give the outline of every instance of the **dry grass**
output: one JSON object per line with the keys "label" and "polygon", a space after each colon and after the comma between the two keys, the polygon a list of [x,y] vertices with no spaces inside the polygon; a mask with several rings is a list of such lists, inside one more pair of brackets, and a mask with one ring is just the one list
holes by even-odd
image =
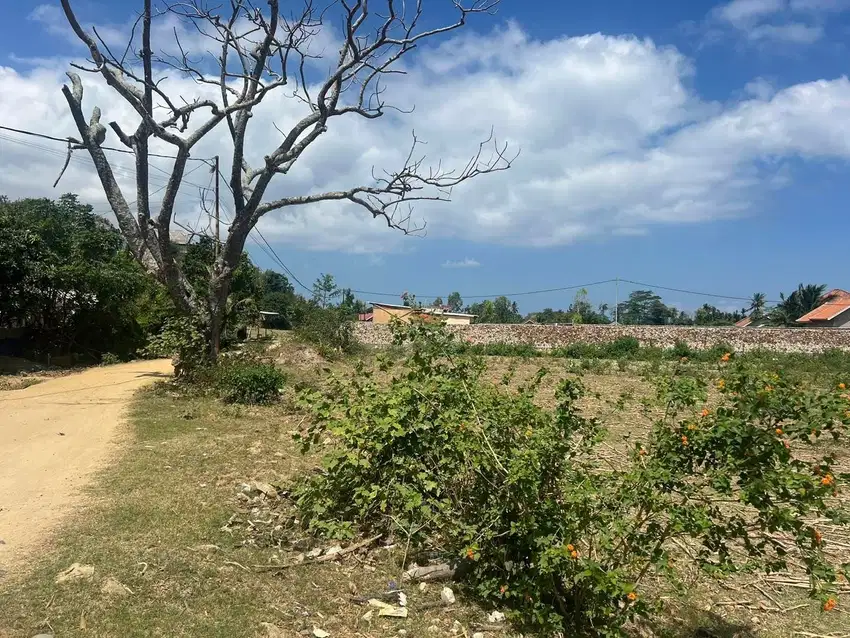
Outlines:
{"label": "dry grass", "polygon": [[29,376],[2,376],[0,379],[0,391],[20,390],[40,383],[45,380],[39,377]]}
{"label": "dry grass", "polygon": [[[271,503],[240,500],[240,484],[257,480],[284,487],[296,473],[315,467],[317,459],[302,456],[290,437],[302,417],[282,405],[265,409],[224,406],[210,398],[184,397],[162,388],[139,395],[132,414],[133,439],[120,462],[103,474],[92,492],[94,505],[77,516],[33,564],[31,571],[16,582],[0,581],[0,637],[29,637],[45,630],[60,636],[254,637],[267,635],[262,622],[279,626],[282,636],[310,635],[315,626],[328,631],[332,638],[345,636],[384,637],[405,629],[410,636],[449,636],[456,620],[466,629],[485,618],[485,611],[462,600],[450,608],[439,607],[439,587],[409,588],[410,618],[361,620],[367,610],[350,602],[352,590],[362,595],[382,592],[400,575],[404,546],[354,554],[337,563],[305,564],[275,571],[257,571],[251,566],[288,564],[303,550],[301,535],[279,528],[273,542],[257,542],[251,525],[266,534]],[[798,585],[800,573],[771,578],[747,575],[725,581],[710,581],[686,570],[684,591],[675,591],[659,582],[652,595],[666,599],[667,609],[657,626],[636,628],[639,635],[701,636],[811,636],[847,633],[850,622],[845,602],[830,614],[823,614]],[[640,404],[654,391],[633,369],[622,372],[614,365],[582,376],[591,394],[584,400],[587,412],[605,417],[611,436],[600,452],[615,461],[625,440],[644,435],[656,413]],[[513,385],[531,379],[541,362],[492,358],[488,375],[495,381],[515,366]],[[93,581],[54,585],[55,575],[76,561],[96,567]],[[305,383],[320,378],[314,362],[284,349],[279,354]],[[541,389],[540,402],[552,404],[557,380],[575,372],[548,361],[551,372]],[[101,593],[102,582],[111,577],[128,586],[132,593],[120,598]],[[836,531],[824,530],[836,550],[850,552],[850,544]],[[345,370],[345,363],[334,363],[334,370]]]}

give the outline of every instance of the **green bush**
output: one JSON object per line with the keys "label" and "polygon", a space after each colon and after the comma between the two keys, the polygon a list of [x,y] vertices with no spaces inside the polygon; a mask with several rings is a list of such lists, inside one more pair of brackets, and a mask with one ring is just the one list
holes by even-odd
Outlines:
{"label": "green bush", "polygon": [[218,368],[216,376],[216,388],[221,398],[227,403],[237,403],[254,405],[259,404],[266,404],[276,401],[279,396],[279,390],[283,387],[285,380],[285,375],[272,364],[248,360],[223,361]]}
{"label": "green bush", "polygon": [[303,318],[302,322],[296,330],[296,334],[304,341],[315,346],[321,355],[328,359],[344,354],[350,354],[356,351],[358,344],[354,336],[354,327],[352,317],[343,309],[334,307],[322,308],[313,305]]}
{"label": "green bush", "polygon": [[192,383],[203,378],[208,374],[210,365],[209,342],[205,335],[205,329],[200,321],[194,318],[186,317],[169,318],[159,333],[150,337],[147,345],[142,351],[142,355],[150,357],[171,357],[174,367],[174,375],[176,380]]}
{"label": "green bush", "polygon": [[602,348],[602,356],[609,358],[633,358],[641,349],[639,340],[634,337],[620,337],[614,341],[604,345]]}
{"label": "green bush", "polygon": [[100,360],[101,365],[112,365],[120,363],[121,359],[117,355],[113,353],[107,352],[102,355]]}
{"label": "green bush", "polygon": [[[381,533],[406,539],[413,551],[439,549],[457,562],[467,592],[506,610],[522,628],[572,636],[622,635],[626,620],[652,613],[654,584],[641,588],[649,575],[676,577],[678,566],[689,556],[700,568],[718,576],[738,570],[779,570],[785,568],[789,545],[807,568],[814,595],[825,603],[835,596],[838,569],[824,554],[814,520],[845,522],[834,494],[839,481],[830,456],[821,456],[814,444],[821,436],[844,440],[850,419],[842,387],[826,392],[810,392],[780,376],[738,362],[721,367],[721,405],[712,411],[705,407],[707,383],[693,376],[658,378],[658,396],[665,409],[644,441],[634,442],[621,467],[614,469],[594,452],[606,433],[602,423],[583,417],[578,406],[583,390],[575,380],[558,384],[555,409],[542,408],[534,399],[545,369],[517,391],[485,382],[483,360],[455,353],[452,337],[440,329],[421,325],[395,329],[397,341],[410,340],[406,362],[387,384],[360,366],[351,379],[333,379],[326,391],[303,393],[301,403],[312,411],[314,422],[298,435],[305,449],[328,445],[322,471],[302,477],[292,490],[304,524],[314,532],[336,537]],[[679,539],[691,543],[694,552],[672,554]],[[393,363],[382,360],[379,370],[390,373]]]}
{"label": "green bush", "polygon": [[678,359],[687,358],[691,358],[694,354],[694,350],[684,341],[679,340],[675,342],[675,343],[671,351],[672,356]]}

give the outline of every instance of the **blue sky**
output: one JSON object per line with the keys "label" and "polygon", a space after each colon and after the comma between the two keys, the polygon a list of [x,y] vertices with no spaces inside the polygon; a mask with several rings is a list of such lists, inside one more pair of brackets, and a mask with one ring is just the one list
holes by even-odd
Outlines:
{"label": "blue sky", "polygon": [[[546,289],[619,277],[671,287],[745,297],[762,290],[771,299],[805,281],[850,288],[843,262],[850,223],[846,202],[850,200],[850,85],[847,80],[850,53],[850,0],[735,0],[728,3],[614,0],[583,3],[503,0],[496,16],[475,18],[466,30],[425,48],[407,61],[409,73],[391,89],[401,104],[418,106],[412,115],[337,127],[280,189],[311,189],[361,181],[366,165],[392,163],[413,128],[429,142],[428,153],[460,161],[490,126],[521,153],[512,170],[459,186],[451,202],[417,209],[429,227],[427,236],[403,238],[354,210],[325,207],[263,218],[261,230],[287,265],[307,285],[322,272],[332,272],[342,286],[398,294],[407,289],[421,298],[457,290],[468,296]],[[8,2],[0,26],[0,81],[6,88],[0,96],[0,124],[65,136],[73,133],[58,92],[67,63],[85,52],[66,35],[56,3]],[[14,196],[47,195],[62,158],[11,141],[7,133],[0,140],[0,190]],[[82,22],[120,33],[138,3],[79,0],[74,3]],[[106,211],[91,171],[81,162],[73,164],[62,184]],[[568,306],[572,291],[518,297],[522,311]],[[428,25],[452,19],[450,1],[428,0]],[[665,291],[664,300],[692,310],[706,299]],[[590,289],[592,301],[613,303],[614,285]],[[258,150],[273,127],[260,118],[255,140]],[[251,242],[251,256],[264,268],[276,265]],[[93,87],[103,109],[111,102],[107,91]],[[115,103],[112,117],[128,117],[125,106]],[[741,307],[736,300],[716,299],[718,307]],[[204,151],[225,153],[212,143]],[[634,286],[621,285],[621,297]]]}

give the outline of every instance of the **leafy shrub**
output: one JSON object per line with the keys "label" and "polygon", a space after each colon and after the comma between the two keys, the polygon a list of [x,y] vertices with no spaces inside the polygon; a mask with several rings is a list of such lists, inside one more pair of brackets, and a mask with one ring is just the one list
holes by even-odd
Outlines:
{"label": "leafy shrub", "polygon": [[120,363],[121,359],[115,354],[110,352],[106,352],[101,357],[101,365],[112,365]]}
{"label": "leafy shrub", "polygon": [[216,387],[220,396],[226,403],[257,404],[267,404],[276,400],[285,381],[285,375],[272,364],[247,360],[223,361],[219,366],[216,376]]}
{"label": "leafy shrub", "polygon": [[193,382],[206,375],[210,365],[209,342],[205,335],[205,329],[198,320],[188,317],[169,318],[159,333],[150,337],[149,342],[142,352],[145,356],[154,357],[172,357],[175,378],[179,381]]}
{"label": "leafy shrub", "polygon": [[359,345],[354,337],[352,317],[343,309],[334,307],[322,308],[313,306],[305,315],[296,332],[305,341],[315,346],[321,355],[327,358],[332,358],[340,355],[353,353]]}
{"label": "leafy shrub", "polygon": [[686,342],[679,340],[675,342],[675,343],[671,351],[672,356],[677,359],[688,358],[693,357],[694,351]]}
{"label": "leafy shrub", "polygon": [[[695,563],[712,574],[785,568],[788,545],[794,545],[809,574],[814,594],[826,602],[833,597],[838,571],[822,553],[821,536],[812,520],[846,521],[834,497],[839,484],[831,456],[819,456],[814,443],[823,436],[842,439],[850,422],[847,399],[843,391],[813,392],[754,367],[736,363],[722,367],[721,403],[714,411],[704,407],[707,384],[694,376],[660,378],[657,396],[666,409],[645,441],[635,442],[622,469],[613,469],[593,453],[605,434],[603,425],[580,414],[581,384],[566,379],[558,385],[555,410],[542,408],[533,400],[545,370],[517,391],[483,382],[484,365],[481,359],[454,354],[451,335],[421,324],[396,330],[396,339],[413,341],[404,368],[386,385],[361,366],[352,379],[333,379],[326,393],[305,392],[302,404],[311,409],[315,420],[299,437],[307,450],[333,436],[321,473],[302,477],[293,492],[304,523],[315,532],[336,537],[379,532],[408,538],[412,548],[439,548],[455,558],[469,593],[509,610],[513,619],[527,628],[578,636],[621,635],[626,620],[653,612],[653,604],[640,585],[651,574],[675,577],[672,541],[691,538]],[[382,360],[381,371],[391,372],[392,363]]]}
{"label": "leafy shrub", "polygon": [[620,337],[614,341],[604,345],[602,349],[605,357],[612,358],[627,358],[634,357],[640,350],[640,343],[638,339],[634,337]]}

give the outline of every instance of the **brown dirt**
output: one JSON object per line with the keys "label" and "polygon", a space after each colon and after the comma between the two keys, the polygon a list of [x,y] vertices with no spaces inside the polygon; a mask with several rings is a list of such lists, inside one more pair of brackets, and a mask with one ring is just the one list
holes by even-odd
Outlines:
{"label": "brown dirt", "polygon": [[152,360],[95,368],[76,374],[50,380],[31,387],[0,394],[0,535],[0,573],[21,564],[29,554],[43,545],[62,516],[79,508],[83,500],[81,489],[110,456],[116,436],[122,428],[125,408],[134,391],[144,385],[171,374],[171,365],[169,360]]}

